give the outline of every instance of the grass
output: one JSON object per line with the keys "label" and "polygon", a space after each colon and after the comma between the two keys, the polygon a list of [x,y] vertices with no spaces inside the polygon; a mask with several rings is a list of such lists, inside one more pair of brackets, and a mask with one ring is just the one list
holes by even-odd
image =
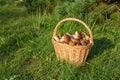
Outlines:
{"label": "grass", "polygon": [[[0,15],[0,79],[3,80],[56,80],[120,80],[120,49],[119,51],[120,45],[120,31],[119,24],[118,24],[120,19],[116,20],[117,21],[111,20],[109,20],[100,25],[96,25],[88,24],[93,33],[94,42],[94,46],[92,48],[90,52],[86,63],[79,66],[80,67],[75,67],[71,65],[64,62],[59,62],[56,57],[55,55],[53,46],[51,42],[51,39],[53,32],[55,26],[59,20],[56,19],[54,15],[47,16],[45,15],[42,16],[38,15],[30,15],[26,14],[25,9],[26,8],[15,8],[16,11],[14,11],[14,7],[10,7],[8,11],[8,7],[0,7],[1,10]],[[73,33],[77,30],[78,31],[85,30],[84,27],[74,22],[66,22],[57,30],[60,32],[66,33],[67,32]]]}

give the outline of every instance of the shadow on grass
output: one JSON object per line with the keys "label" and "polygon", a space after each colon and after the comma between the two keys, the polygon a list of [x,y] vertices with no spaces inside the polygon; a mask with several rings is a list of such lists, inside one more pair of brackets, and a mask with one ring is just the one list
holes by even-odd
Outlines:
{"label": "shadow on grass", "polygon": [[12,38],[10,39],[6,42],[6,43],[1,45],[0,48],[0,61],[4,60],[4,59],[8,54],[9,56],[9,53],[13,52],[19,49],[21,47],[19,47],[17,39],[13,38]]}
{"label": "shadow on grass", "polygon": [[[108,39],[103,37],[104,38],[96,39],[94,41],[94,46],[92,47],[87,59],[87,61],[91,60],[92,59],[96,56],[100,56],[104,51],[112,48],[115,46],[111,41],[111,40]],[[93,65],[92,65],[88,63],[89,64],[85,64],[84,66],[84,64],[80,66],[78,66],[75,70],[76,74],[75,72],[76,77],[80,75],[83,75],[83,79],[85,77],[87,77],[82,74],[85,73],[86,74],[91,71],[91,67],[93,67]]]}
{"label": "shadow on grass", "polygon": [[102,37],[104,38],[99,39],[95,39],[94,42],[94,44],[90,51],[90,52],[88,56],[87,61],[93,58],[95,57],[93,56],[97,56],[103,53],[104,50],[105,52],[105,50],[113,48],[115,46],[109,39]]}

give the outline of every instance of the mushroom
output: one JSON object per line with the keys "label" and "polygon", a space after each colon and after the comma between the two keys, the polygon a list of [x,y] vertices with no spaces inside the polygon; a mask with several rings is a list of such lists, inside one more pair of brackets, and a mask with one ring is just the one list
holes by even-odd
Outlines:
{"label": "mushroom", "polygon": [[60,39],[62,38],[62,34],[60,33],[58,33],[59,40]]}
{"label": "mushroom", "polygon": [[82,34],[76,31],[75,34],[75,39],[81,39],[82,36],[80,35]]}
{"label": "mushroom", "polygon": [[66,34],[64,36],[64,42],[68,44],[70,40],[70,36]]}
{"label": "mushroom", "polygon": [[89,44],[89,40],[80,40],[80,44],[83,46],[85,46]]}
{"label": "mushroom", "polygon": [[69,33],[65,33],[71,38],[69,39],[73,39],[75,37]]}
{"label": "mushroom", "polygon": [[69,44],[70,46],[74,46],[75,44],[73,41],[69,41]]}
{"label": "mushroom", "polygon": [[86,40],[89,40],[90,37],[85,33],[83,32],[81,32],[82,38]]}
{"label": "mushroom", "polygon": [[60,40],[60,42],[64,43],[64,36],[62,36]]}
{"label": "mushroom", "polygon": [[61,43],[67,43],[68,44],[70,40],[70,37],[66,34],[63,36],[62,37],[60,40]]}
{"label": "mushroom", "polygon": [[59,42],[60,40],[56,34],[55,36],[52,37],[55,39],[55,41]]}
{"label": "mushroom", "polygon": [[77,39],[71,39],[71,40],[75,45],[77,45],[75,44],[80,45],[80,41]]}

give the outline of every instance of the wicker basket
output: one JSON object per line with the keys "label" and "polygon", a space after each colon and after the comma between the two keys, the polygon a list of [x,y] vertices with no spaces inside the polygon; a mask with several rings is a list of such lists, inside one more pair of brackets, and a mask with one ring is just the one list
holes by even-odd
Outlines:
{"label": "wicker basket", "polygon": [[72,21],[70,20],[75,21],[76,21],[82,24],[83,26],[84,24],[84,26],[88,31],[90,35],[90,43],[88,45],[84,46],[78,45],[80,46],[71,46],[67,44],[60,43],[54,40],[54,38],[52,37],[52,42],[54,46],[55,52],[56,55],[58,59],[67,61],[68,62],[75,65],[79,65],[85,62],[88,55],[90,49],[93,45],[92,33],[88,26],[82,21],[78,19],[72,18],[66,18],[64,19],[59,22],[58,23],[55,28],[53,33],[53,37],[55,34],[56,36],[57,29],[61,23],[65,22],[66,21]]}

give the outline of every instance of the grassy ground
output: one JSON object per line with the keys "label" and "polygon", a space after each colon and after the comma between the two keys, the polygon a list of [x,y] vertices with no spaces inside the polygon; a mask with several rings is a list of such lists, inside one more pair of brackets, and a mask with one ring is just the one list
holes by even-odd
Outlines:
{"label": "grassy ground", "polygon": [[[0,80],[53,80],[105,80],[120,80],[120,30],[119,19],[120,21],[119,15],[117,20],[109,20],[104,22],[103,24],[99,25],[88,24],[93,33],[94,43],[95,43],[90,52],[86,63],[78,67],[75,67],[71,65],[64,62],[62,62],[62,63],[58,61],[55,55],[53,46],[51,42],[51,38],[53,33],[53,30],[58,21],[53,15],[49,16],[43,15],[44,16],[36,15],[27,15],[24,9],[25,8],[16,8],[8,6],[3,6],[5,7],[0,7]],[[67,22],[63,24],[65,25],[60,26],[59,31],[64,33],[67,32],[73,33],[77,30],[78,31],[84,30],[84,27],[73,22]]]}

